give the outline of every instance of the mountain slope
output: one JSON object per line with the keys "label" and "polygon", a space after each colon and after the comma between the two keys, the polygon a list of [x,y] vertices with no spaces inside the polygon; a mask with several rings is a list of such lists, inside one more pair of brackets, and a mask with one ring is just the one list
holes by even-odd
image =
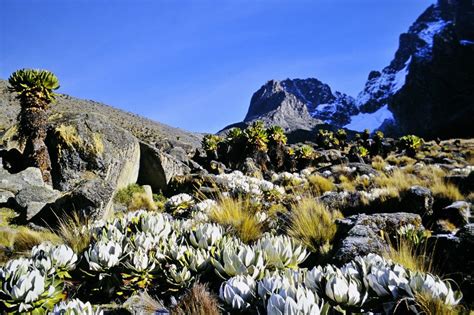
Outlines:
{"label": "mountain slope", "polygon": [[[51,113],[72,112],[97,113],[102,115],[108,118],[115,124],[131,132],[139,139],[148,143],[164,145],[166,143],[170,145],[178,145],[190,149],[200,146],[201,134],[189,132],[184,130],[153,121],[135,114],[123,111],[95,101],[78,99],[64,94],[57,96],[57,102],[51,108]],[[20,109],[19,103],[14,94],[8,91],[8,83],[4,80],[0,80],[0,133],[16,123],[16,118]]]}

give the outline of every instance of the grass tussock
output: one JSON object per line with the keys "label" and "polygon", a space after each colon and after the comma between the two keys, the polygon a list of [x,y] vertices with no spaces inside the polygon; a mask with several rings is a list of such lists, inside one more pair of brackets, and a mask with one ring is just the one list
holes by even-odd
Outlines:
{"label": "grass tussock", "polygon": [[431,315],[453,315],[462,314],[463,312],[462,306],[458,305],[454,306],[445,304],[445,302],[438,298],[434,297],[430,294],[425,294],[417,293],[415,296],[415,304],[420,314]]}
{"label": "grass tussock", "polygon": [[407,173],[400,169],[395,169],[392,174],[388,175],[383,174],[374,178],[374,182],[378,187],[390,189],[394,189],[399,192],[406,190],[415,185],[421,184],[420,180],[416,176]]}
{"label": "grass tussock", "polygon": [[446,199],[450,201],[455,201],[464,200],[464,198],[460,191],[459,191],[458,187],[450,183],[446,183],[440,180],[435,182],[428,188],[430,188],[435,198]]}
{"label": "grass tussock", "polygon": [[159,311],[165,309],[162,303],[158,300],[149,295],[146,291],[144,291],[134,295],[124,303],[124,307],[128,310],[130,310],[132,314],[159,314]]}
{"label": "grass tussock", "polygon": [[73,249],[75,253],[79,254],[85,251],[88,247],[91,241],[92,237],[88,230],[83,228],[88,226],[88,222],[87,218],[83,218],[76,213],[73,213],[72,215],[59,219],[59,224],[57,232],[60,238],[63,239],[64,243]]}
{"label": "grass tussock", "polygon": [[403,155],[401,156],[391,155],[386,158],[386,162],[387,162],[392,165],[401,166],[399,167],[410,165],[412,165],[416,163],[416,160],[407,156]]}
{"label": "grass tussock", "polygon": [[261,222],[258,221],[249,199],[237,199],[222,197],[219,200],[218,205],[211,210],[209,214],[210,220],[214,222],[229,228],[243,241],[247,243],[256,240],[261,236],[263,227]]}
{"label": "grass tussock", "polygon": [[149,195],[144,192],[138,193],[139,192],[132,194],[132,198],[128,206],[128,210],[133,211],[141,209],[152,211],[154,211],[158,210],[158,206],[156,204],[153,199],[151,199]]}
{"label": "grass tussock", "polygon": [[382,157],[377,155],[372,159],[372,163],[371,164],[373,168],[379,171],[383,171],[386,166],[388,165]]}
{"label": "grass tussock", "polygon": [[308,185],[310,190],[315,196],[319,196],[325,193],[325,192],[334,190],[335,187],[333,182],[331,180],[319,175],[312,175],[308,177]]}
{"label": "grass tussock", "polygon": [[342,214],[338,210],[330,211],[325,205],[310,197],[304,197],[299,201],[293,205],[291,213],[289,215],[289,226],[287,232],[288,235],[299,240],[313,252],[327,252],[328,249],[337,231],[336,219],[342,218]]}
{"label": "grass tussock", "polygon": [[0,233],[0,245],[11,248],[18,254],[29,252],[34,246],[38,245],[43,242],[48,241],[54,244],[59,244],[63,242],[60,237],[54,233],[49,231],[38,231],[32,230],[27,227],[23,226],[17,227],[11,226],[13,227],[4,228]]}
{"label": "grass tussock", "polygon": [[182,297],[173,312],[173,314],[186,315],[190,314],[197,315],[217,315],[221,314],[219,307],[217,298],[211,293],[209,291],[206,285],[201,284],[197,283]]}
{"label": "grass tussock", "polygon": [[340,175],[339,178],[339,187],[344,191],[352,192],[356,191],[356,186],[355,182],[348,177],[344,175]]}
{"label": "grass tussock", "polygon": [[389,259],[396,263],[401,265],[407,269],[417,272],[421,272],[426,273],[428,272],[433,273],[433,257],[427,253],[426,243],[421,244],[417,246],[410,241],[400,236],[397,241],[395,246],[388,241],[389,245],[387,249],[383,254],[383,258]]}
{"label": "grass tussock", "polygon": [[119,190],[114,197],[114,202],[122,204],[126,206],[128,210],[133,211],[140,209],[155,211],[159,209],[158,204],[162,204],[159,199],[156,203],[154,197],[159,198],[158,194],[153,197],[148,195],[143,187],[137,184],[132,184]]}

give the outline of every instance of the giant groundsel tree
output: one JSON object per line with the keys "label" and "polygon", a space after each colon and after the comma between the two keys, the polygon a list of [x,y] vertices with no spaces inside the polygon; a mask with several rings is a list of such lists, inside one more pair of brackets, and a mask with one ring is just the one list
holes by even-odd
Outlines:
{"label": "giant groundsel tree", "polygon": [[45,142],[47,127],[47,107],[54,101],[56,94],[53,92],[59,88],[59,83],[57,77],[52,73],[45,70],[22,69],[14,72],[9,78],[10,90],[16,93],[21,105],[21,109],[18,117],[19,125],[19,137],[25,145],[24,154],[28,166],[32,166],[40,168],[45,182],[51,184],[51,164],[49,154]]}

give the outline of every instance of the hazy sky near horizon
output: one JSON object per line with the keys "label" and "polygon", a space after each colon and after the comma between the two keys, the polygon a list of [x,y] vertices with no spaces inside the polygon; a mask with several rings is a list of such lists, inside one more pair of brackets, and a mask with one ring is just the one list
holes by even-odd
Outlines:
{"label": "hazy sky near horizon", "polygon": [[82,98],[95,100],[175,126],[194,131],[215,132],[228,124],[242,120],[246,114],[251,96],[262,84],[271,79],[300,78],[314,77],[328,84],[334,89],[355,96],[362,89],[370,70],[380,70],[390,62],[398,46],[398,38],[434,0],[196,0],[192,1],[174,0],[0,0],[0,78],[5,79],[15,70],[21,68],[43,68],[53,71],[59,77],[61,85],[59,92]]}

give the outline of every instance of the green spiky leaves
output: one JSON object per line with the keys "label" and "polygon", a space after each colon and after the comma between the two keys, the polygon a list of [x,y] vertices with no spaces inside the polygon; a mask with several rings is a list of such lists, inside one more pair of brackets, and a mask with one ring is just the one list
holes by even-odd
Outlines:
{"label": "green spiky leaves", "polygon": [[58,79],[52,72],[46,70],[28,69],[21,69],[12,73],[8,80],[10,85],[9,90],[17,93],[17,97],[21,100],[26,100],[22,102],[22,106],[44,108],[54,100],[56,95],[53,91],[58,89],[60,87]]}

